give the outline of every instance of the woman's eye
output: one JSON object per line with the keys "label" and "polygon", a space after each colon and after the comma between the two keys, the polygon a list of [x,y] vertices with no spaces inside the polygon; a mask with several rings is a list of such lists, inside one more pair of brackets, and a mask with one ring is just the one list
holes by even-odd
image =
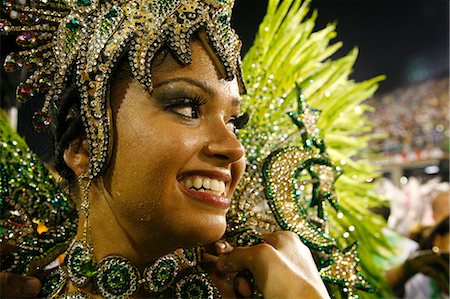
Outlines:
{"label": "woman's eye", "polygon": [[178,98],[168,101],[166,105],[166,109],[171,112],[188,119],[196,119],[200,117],[200,106],[204,105],[208,101],[200,97],[194,97],[192,98],[186,97],[184,98]]}
{"label": "woman's eye", "polygon": [[174,112],[184,117],[191,118],[195,119],[199,117],[198,107],[188,106],[178,106],[180,107],[175,107],[171,109]]}

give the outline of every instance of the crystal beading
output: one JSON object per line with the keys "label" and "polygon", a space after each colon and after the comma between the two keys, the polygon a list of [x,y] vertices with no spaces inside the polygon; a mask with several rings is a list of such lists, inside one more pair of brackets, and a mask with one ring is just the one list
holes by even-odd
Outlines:
{"label": "crystal beading", "polygon": [[240,52],[241,43],[230,25],[231,10],[234,4],[233,0],[224,1],[216,0],[135,0],[127,1],[69,0],[65,2],[41,1],[38,7],[31,7],[26,4],[5,3],[3,7],[5,11],[16,11],[19,17],[10,21],[0,19],[0,34],[18,34],[17,43],[30,50],[20,52],[17,56],[8,56],[4,64],[8,71],[14,71],[23,66],[37,71],[16,91],[21,101],[26,101],[38,95],[45,95],[45,101],[41,112],[53,116],[52,110],[57,110],[61,104],[62,91],[67,89],[68,80],[74,75],[81,94],[81,112],[89,145],[90,161],[89,178],[94,178],[103,170],[111,155],[112,135],[111,113],[107,97],[111,76],[121,55],[128,55],[133,76],[146,87],[149,92],[153,89],[150,70],[153,57],[160,47],[167,46],[185,64],[191,63],[190,39],[196,33],[215,60],[225,79],[230,80],[237,77],[242,90],[244,89],[240,68]]}

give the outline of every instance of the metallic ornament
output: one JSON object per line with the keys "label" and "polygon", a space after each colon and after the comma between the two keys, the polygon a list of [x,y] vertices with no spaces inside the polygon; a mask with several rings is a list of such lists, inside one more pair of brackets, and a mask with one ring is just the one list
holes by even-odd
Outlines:
{"label": "metallic ornament", "polygon": [[139,270],[125,258],[118,256],[108,256],[99,262],[98,272],[95,277],[95,282],[98,290],[104,298],[129,298],[137,291],[139,284]]}
{"label": "metallic ornament", "polygon": [[34,96],[34,91],[32,86],[26,83],[20,83],[17,89],[17,100],[20,102],[25,102]]}
{"label": "metallic ornament", "polygon": [[296,179],[298,175],[310,163],[319,158],[310,152],[298,147],[288,147],[276,151],[268,157],[263,167],[263,171],[266,185],[266,194],[268,202],[274,216],[281,228],[298,233],[301,239],[309,246],[317,250],[324,250],[336,246],[336,242],[310,221],[305,210],[301,205],[298,200],[301,190],[296,190]]}
{"label": "metallic ornament", "polygon": [[244,227],[242,228],[234,231],[227,234],[227,239],[235,246],[251,246],[263,243],[265,242],[262,239],[261,233],[260,233],[253,228],[248,227]]}
{"label": "metallic ornament", "polygon": [[41,132],[48,128],[50,124],[50,118],[47,114],[47,113],[40,111],[36,112],[35,112],[33,116],[33,124],[36,131]]}
{"label": "metallic ornament", "polygon": [[33,32],[25,32],[17,37],[16,41],[17,43],[18,44],[23,47],[31,47],[35,45],[37,41],[37,38],[35,33]]}
{"label": "metallic ornament", "polygon": [[18,100],[25,102],[40,93],[46,98],[41,112],[51,115],[60,108],[62,94],[70,83],[68,79],[74,77],[81,94],[81,114],[86,129],[90,158],[89,176],[92,180],[103,170],[111,154],[111,142],[112,132],[111,113],[107,97],[112,72],[116,67],[120,57],[128,55],[133,76],[151,92],[152,84],[150,69],[153,57],[160,47],[168,46],[184,64],[191,63],[190,39],[195,33],[217,62],[219,70],[228,81],[236,77],[244,90],[240,70],[240,52],[241,43],[230,25],[231,9],[235,1],[203,0],[150,0],[115,1],[83,0],[59,1],[41,0],[37,6],[30,6],[26,3],[12,3],[2,6],[4,10],[17,12],[21,25],[10,15],[11,21],[0,20],[0,34],[18,34],[17,43],[28,50],[22,51],[17,57],[10,56],[5,65],[8,70],[13,71],[24,65],[31,69],[36,70],[18,91]]}
{"label": "metallic ornament", "polygon": [[193,248],[183,249],[183,252],[180,257],[185,266],[190,267],[194,267],[198,264],[200,259],[201,259],[201,248],[199,247],[195,247]]}
{"label": "metallic ornament", "polygon": [[92,252],[92,248],[83,240],[76,240],[71,246],[68,251],[66,263],[68,274],[71,280],[74,284],[78,286],[82,286],[86,285],[89,281],[96,273],[96,268]]}
{"label": "metallic ornament", "polygon": [[58,267],[45,277],[45,278],[42,282],[42,286],[41,291],[39,295],[39,297],[53,298],[60,293],[67,282],[68,280],[68,276],[66,272],[60,267]]}
{"label": "metallic ornament", "polygon": [[185,299],[204,298],[212,299],[216,298],[220,298],[220,294],[217,288],[206,273],[198,273],[194,274],[191,274],[185,277],[177,283],[176,288],[176,297]]}
{"label": "metallic ornament", "polygon": [[11,53],[5,58],[4,65],[4,69],[8,72],[14,72],[18,70],[22,66],[19,55],[15,53]]}
{"label": "metallic ornament", "polygon": [[172,284],[180,269],[178,258],[175,254],[171,254],[163,257],[159,259],[154,263],[145,269],[143,277],[145,280],[145,285],[146,289],[151,292],[162,292],[168,289]]}
{"label": "metallic ornament", "polygon": [[[321,272],[322,278],[327,282],[338,284],[345,297],[351,297],[356,294],[355,287],[371,291],[365,280],[358,271],[352,268],[357,268],[356,248],[352,253],[343,254],[336,241],[327,234],[326,219],[326,202],[330,204],[333,209],[338,209],[337,197],[334,191],[334,184],[343,171],[339,167],[335,167],[327,153],[325,143],[321,138],[317,124],[319,112],[310,108],[299,87],[296,86],[298,111],[286,113],[298,130],[296,142],[288,143],[288,147],[279,145],[269,152],[259,149],[249,152],[252,159],[248,161],[247,168],[248,177],[244,177],[238,189],[228,218],[227,239],[238,246],[250,246],[255,244],[253,239],[254,235],[248,228],[254,227],[269,231],[288,230],[295,232],[306,245],[315,251],[320,265],[325,268]],[[352,266],[351,270],[339,265],[327,263],[335,258],[336,263],[345,263]],[[283,140],[288,137],[277,138],[270,135],[260,137],[267,140]],[[361,284],[354,284],[355,276]],[[245,142],[254,142],[249,140]]]}
{"label": "metallic ornament", "polygon": [[86,293],[79,291],[74,291],[76,292],[71,292],[63,294],[62,295],[57,298],[59,299],[93,299],[93,297]]}
{"label": "metallic ornament", "polygon": [[360,274],[359,259],[357,249],[357,243],[355,243],[342,251],[337,249],[331,252],[328,265],[320,269],[320,276],[325,280],[342,286],[341,290],[347,298],[358,298],[357,289],[366,290],[364,291],[374,292],[373,288],[367,280]]}

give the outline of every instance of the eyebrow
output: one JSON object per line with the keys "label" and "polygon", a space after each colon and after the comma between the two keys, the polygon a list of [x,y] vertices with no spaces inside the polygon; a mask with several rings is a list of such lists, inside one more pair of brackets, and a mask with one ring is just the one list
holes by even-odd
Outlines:
{"label": "eyebrow", "polygon": [[[182,77],[177,77],[179,78],[175,78],[166,80],[159,82],[153,86],[154,90],[156,88],[176,82],[185,82],[196,86],[200,88],[210,95],[211,97],[215,94],[214,90],[206,83],[202,81],[195,80],[190,78]],[[237,106],[239,109],[241,105],[241,98],[239,97],[233,97],[231,100],[233,106]]]}

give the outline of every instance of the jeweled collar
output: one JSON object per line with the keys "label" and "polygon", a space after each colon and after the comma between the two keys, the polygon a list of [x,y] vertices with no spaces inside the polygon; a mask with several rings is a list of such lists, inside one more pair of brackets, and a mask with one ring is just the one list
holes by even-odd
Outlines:
{"label": "jeweled collar", "polygon": [[[115,255],[107,256],[97,263],[93,256],[91,247],[85,241],[77,240],[72,243],[67,253],[64,263],[44,279],[41,295],[50,298],[92,298],[90,294],[81,290],[85,287],[92,287],[97,294],[105,298],[130,298],[143,286],[149,293],[150,297],[193,298],[220,298],[221,296],[217,288],[208,275],[199,265],[201,254],[201,248],[185,249],[168,254],[149,264],[142,273],[126,258]],[[75,292],[65,293],[70,282],[79,289]]]}

